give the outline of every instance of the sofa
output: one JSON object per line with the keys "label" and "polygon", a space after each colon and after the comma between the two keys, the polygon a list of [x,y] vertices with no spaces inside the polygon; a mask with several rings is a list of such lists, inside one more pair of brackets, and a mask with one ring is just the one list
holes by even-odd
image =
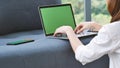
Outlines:
{"label": "sofa", "polygon": [[[38,10],[38,6],[49,5],[57,4],[61,4],[61,0],[0,0],[0,68],[108,68],[109,64],[108,62],[109,62],[108,56],[106,55],[95,61],[87,64],[84,66],[79,62],[75,59],[75,56],[70,45],[69,41],[67,40],[58,39],[50,38],[45,37],[44,33],[42,29],[41,23]],[[33,42],[17,45],[5,45],[9,42],[10,42],[18,40],[22,40],[24,39],[32,39],[36,40]],[[90,36],[88,37],[83,37],[79,39],[85,44],[88,44],[93,37],[94,39],[94,36]]]}

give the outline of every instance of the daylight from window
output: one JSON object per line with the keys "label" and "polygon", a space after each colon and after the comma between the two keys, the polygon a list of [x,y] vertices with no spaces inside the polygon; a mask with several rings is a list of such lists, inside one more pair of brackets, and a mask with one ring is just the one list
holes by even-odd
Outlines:
{"label": "daylight from window", "polygon": [[92,20],[97,22],[101,24],[102,25],[103,25],[110,22],[110,16],[107,10],[106,1],[104,0],[91,0],[92,8],[91,6],[92,10]]}
{"label": "daylight from window", "polygon": [[84,1],[82,0],[62,0],[63,5],[64,4],[69,3],[72,5],[73,10],[76,23],[77,24],[83,21],[84,21]]}
{"label": "daylight from window", "polygon": [[[110,16],[108,12],[106,7],[106,3],[105,0],[91,0],[91,4],[92,6],[91,7],[92,11],[91,9],[92,14],[91,12],[92,21],[95,21],[103,25],[110,22]],[[62,2],[63,4],[70,3],[72,6],[74,13],[76,24],[80,24],[79,23],[84,21],[84,0],[62,0]]]}

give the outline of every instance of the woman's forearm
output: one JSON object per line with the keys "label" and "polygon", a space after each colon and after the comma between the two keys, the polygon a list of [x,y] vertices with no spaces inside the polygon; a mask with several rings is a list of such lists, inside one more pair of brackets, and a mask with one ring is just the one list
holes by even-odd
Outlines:
{"label": "woman's forearm", "polygon": [[71,46],[74,52],[75,52],[76,48],[81,45],[84,45],[82,43],[75,34],[74,31],[70,30],[68,30],[67,33],[67,35],[71,44]]}
{"label": "woman's forearm", "polygon": [[[84,45],[82,43],[75,34],[73,30],[72,29],[68,29],[70,30],[66,30],[68,31],[66,32],[72,47],[74,52],[75,52],[76,48],[81,45]],[[93,31],[99,31],[101,28],[103,26],[97,23],[91,23],[90,27],[92,30]]]}

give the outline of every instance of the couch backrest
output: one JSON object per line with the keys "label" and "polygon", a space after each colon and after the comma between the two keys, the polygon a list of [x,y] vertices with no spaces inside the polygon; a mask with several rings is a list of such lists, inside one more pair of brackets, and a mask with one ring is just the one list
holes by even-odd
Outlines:
{"label": "couch backrest", "polygon": [[38,6],[55,4],[60,4],[61,2],[61,0],[0,0],[0,35],[6,34],[14,32],[23,31],[29,30],[42,29],[41,23],[38,10]]}

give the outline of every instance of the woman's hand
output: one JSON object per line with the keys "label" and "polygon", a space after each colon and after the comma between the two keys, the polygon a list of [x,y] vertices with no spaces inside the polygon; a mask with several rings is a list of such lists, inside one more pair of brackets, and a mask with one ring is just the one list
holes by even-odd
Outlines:
{"label": "woman's hand", "polygon": [[76,27],[74,31],[76,31],[74,32],[78,34],[86,29],[90,29],[91,26],[90,23],[86,22],[85,23],[81,23]]}
{"label": "woman's hand", "polygon": [[81,23],[75,28],[74,32],[75,30],[75,33],[79,33],[78,34],[86,29],[89,29],[91,31],[99,31],[102,26],[100,24],[93,22],[83,22],[85,23]]}
{"label": "woman's hand", "polygon": [[71,44],[73,50],[75,53],[76,48],[81,45],[84,45],[82,43],[75,34],[72,28],[73,27],[67,26],[64,26],[57,28],[54,34],[55,37],[57,34],[61,34],[62,33],[67,34],[67,36]]}
{"label": "woman's hand", "polygon": [[73,31],[72,27],[68,26],[62,26],[58,28],[57,28],[54,34],[55,37],[57,34],[66,34],[70,31]]}

